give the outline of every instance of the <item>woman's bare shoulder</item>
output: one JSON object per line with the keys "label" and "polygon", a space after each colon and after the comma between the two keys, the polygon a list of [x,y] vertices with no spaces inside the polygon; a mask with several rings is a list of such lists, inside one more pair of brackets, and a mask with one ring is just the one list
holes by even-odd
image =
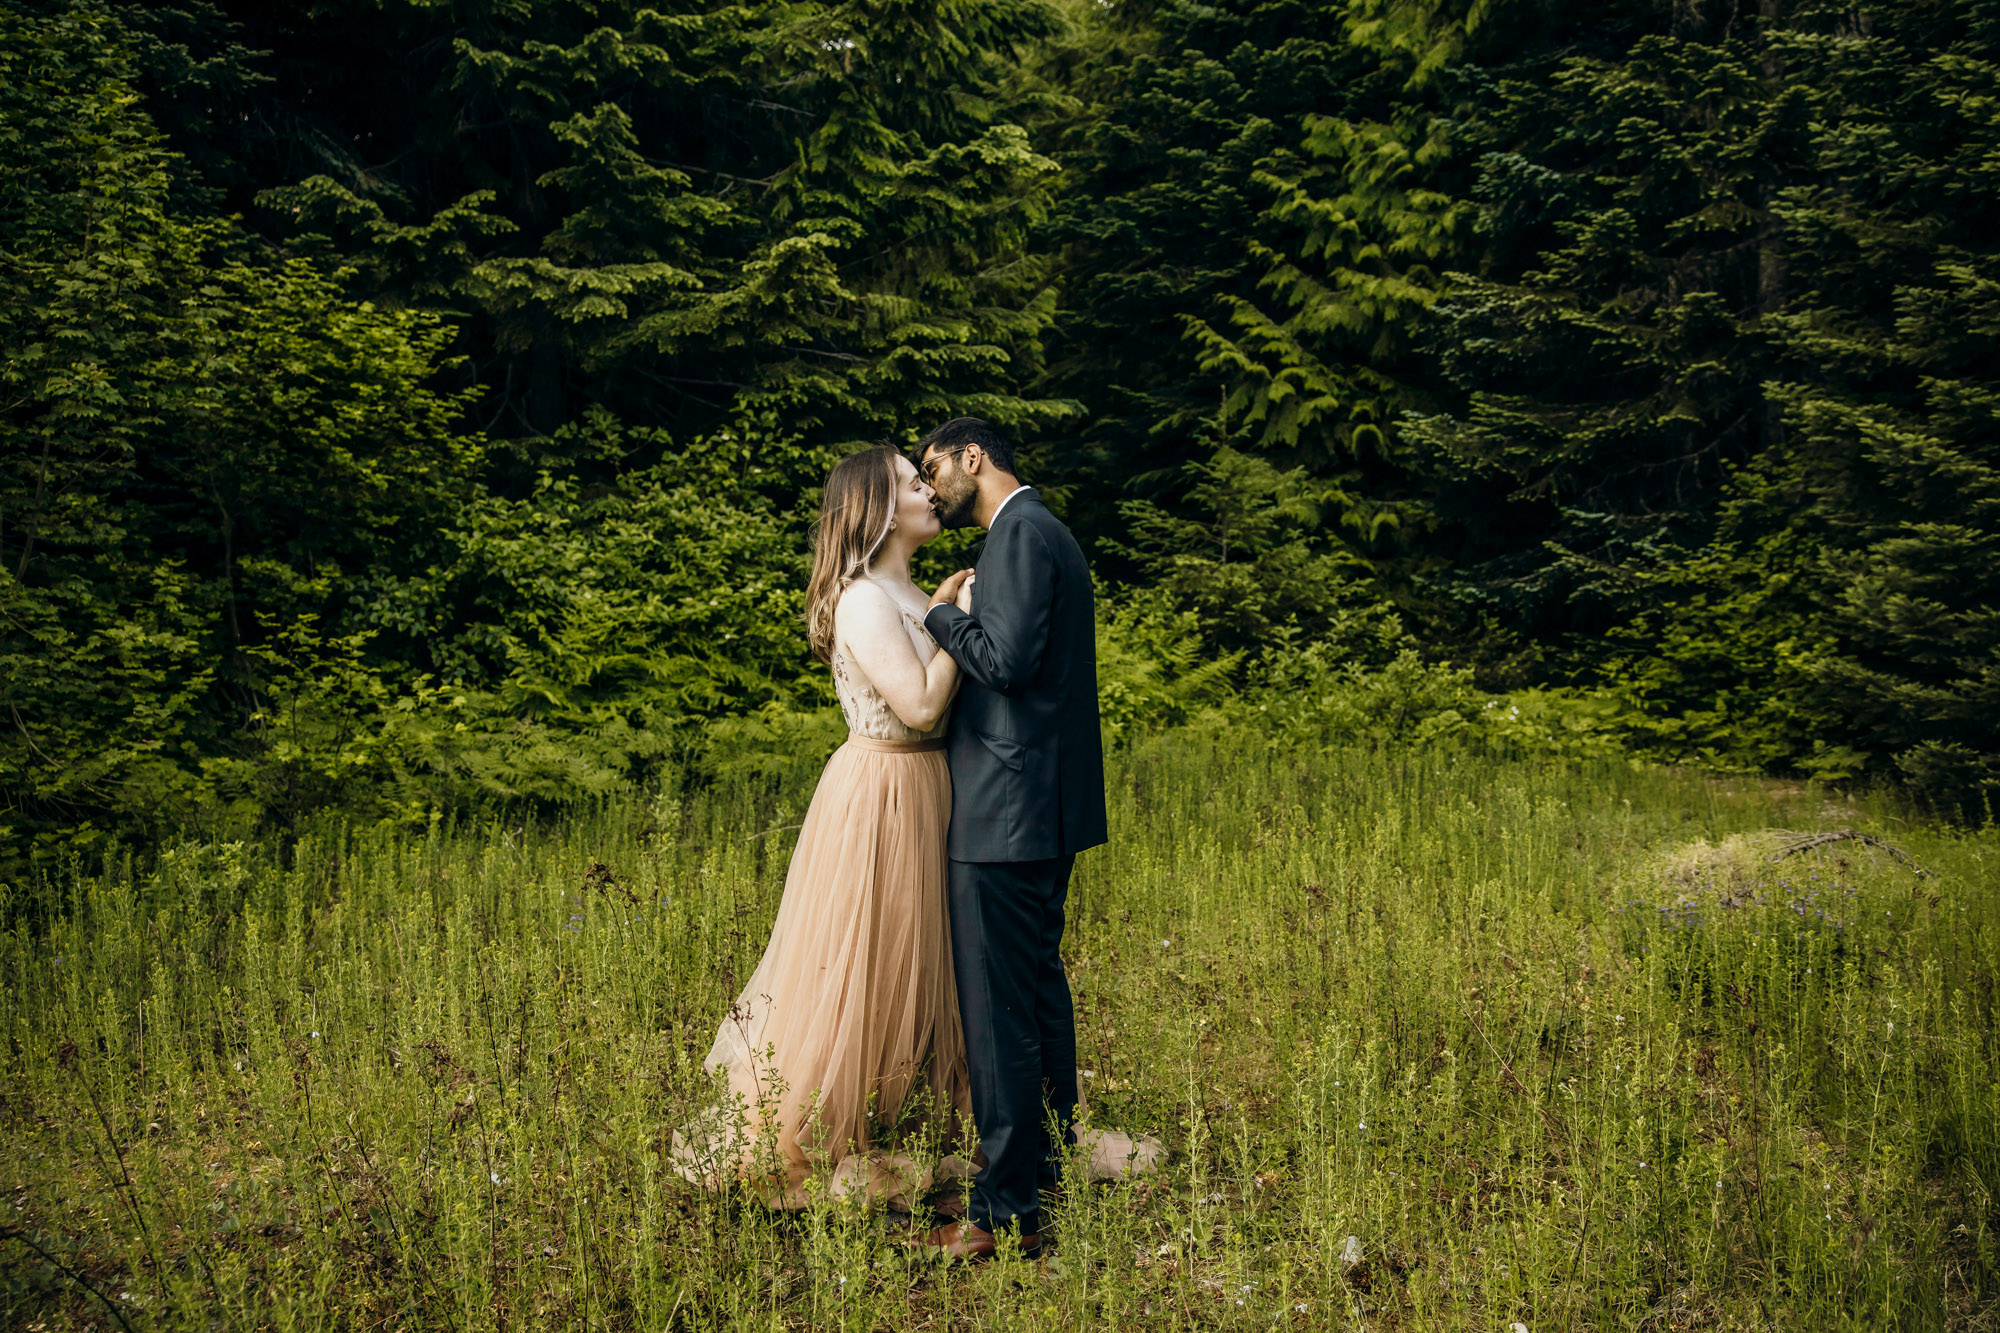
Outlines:
{"label": "woman's bare shoulder", "polygon": [[897,612],[897,603],[889,592],[869,580],[857,579],[843,591],[835,608],[835,625],[841,629],[873,627],[895,619]]}

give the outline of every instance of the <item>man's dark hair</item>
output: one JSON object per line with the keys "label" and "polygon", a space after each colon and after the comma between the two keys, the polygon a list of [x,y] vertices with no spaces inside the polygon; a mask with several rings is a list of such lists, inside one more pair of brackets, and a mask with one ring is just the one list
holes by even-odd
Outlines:
{"label": "man's dark hair", "polygon": [[968,417],[950,420],[935,428],[920,440],[917,447],[918,461],[931,449],[950,450],[977,444],[993,466],[1011,476],[1017,475],[1013,447],[999,432],[981,419]]}

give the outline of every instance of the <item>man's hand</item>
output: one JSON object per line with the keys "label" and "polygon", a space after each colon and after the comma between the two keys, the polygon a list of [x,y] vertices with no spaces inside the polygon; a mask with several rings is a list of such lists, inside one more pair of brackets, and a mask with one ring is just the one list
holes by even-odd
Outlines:
{"label": "man's hand", "polygon": [[977,576],[976,572],[963,582],[955,601],[957,608],[966,614],[971,614],[972,593],[977,581]]}
{"label": "man's hand", "polygon": [[957,601],[962,587],[974,572],[969,569],[963,569],[954,573],[941,582],[933,595],[928,609]]}

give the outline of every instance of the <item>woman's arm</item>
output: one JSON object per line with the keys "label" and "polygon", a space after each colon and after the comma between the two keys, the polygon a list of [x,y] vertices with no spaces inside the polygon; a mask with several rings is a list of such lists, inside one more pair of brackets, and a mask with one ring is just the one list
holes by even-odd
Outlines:
{"label": "woman's arm", "polygon": [[957,665],[946,652],[938,651],[927,665],[922,661],[902,621],[901,612],[888,594],[872,584],[856,581],[842,596],[835,613],[835,632],[848,655],[866,675],[870,684],[905,725],[920,732],[934,727],[945,711],[957,682]]}

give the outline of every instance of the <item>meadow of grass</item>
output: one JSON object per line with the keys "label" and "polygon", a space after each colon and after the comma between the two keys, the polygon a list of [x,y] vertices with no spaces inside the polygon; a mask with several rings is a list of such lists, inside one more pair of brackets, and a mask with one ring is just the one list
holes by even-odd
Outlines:
{"label": "meadow of grass", "polygon": [[[7,1322],[26,1329],[1145,1328],[1566,1329],[2000,1328],[1994,1189],[2000,1178],[2000,835],[1946,831],[1813,788],[1621,765],[1269,747],[1249,736],[1168,735],[1113,758],[1111,845],[1080,858],[1066,943],[1094,1120],[1164,1137],[1173,1156],[1156,1178],[1066,1191],[1050,1259],[958,1269],[912,1258],[896,1245],[901,1219],[823,1199],[796,1216],[686,1185],[665,1167],[667,1140],[708,1095],[698,1062],[764,940],[812,772],[607,807],[547,829],[495,826],[309,834],[290,847],[180,846],[145,868],[99,863],[6,902],[0,1150],[8,1193],[0,1281]],[[1852,838],[1785,854],[1790,833],[1869,832],[1912,859]]]}

